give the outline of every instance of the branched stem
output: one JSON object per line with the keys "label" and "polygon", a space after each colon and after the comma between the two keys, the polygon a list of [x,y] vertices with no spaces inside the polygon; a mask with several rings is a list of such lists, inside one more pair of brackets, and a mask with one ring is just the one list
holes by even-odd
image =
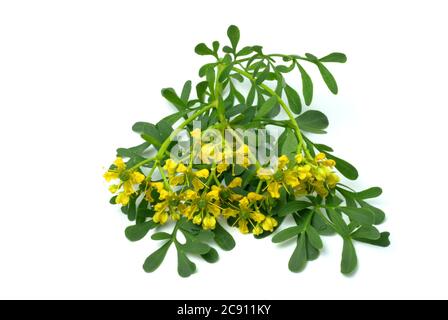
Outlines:
{"label": "branched stem", "polygon": [[[288,106],[278,94],[268,86],[264,84],[259,84],[259,86],[268,92],[272,96],[276,97],[279,103],[288,116],[292,126],[294,130],[299,143],[298,146],[298,151],[304,150],[308,154],[306,146],[299,126],[292,112]],[[256,80],[251,74],[245,71],[235,67],[234,66],[233,70],[238,73],[242,75],[254,83]]]}

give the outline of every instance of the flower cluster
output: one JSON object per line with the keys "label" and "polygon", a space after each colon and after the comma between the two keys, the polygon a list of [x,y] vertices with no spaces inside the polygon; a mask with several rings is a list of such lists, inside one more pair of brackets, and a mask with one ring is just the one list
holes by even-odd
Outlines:
{"label": "flower cluster", "polygon": [[[196,271],[196,265],[187,256],[195,255],[210,263],[217,262],[219,254],[212,244],[228,252],[235,247],[235,241],[222,222],[239,229],[242,234],[251,234],[260,239],[273,233],[272,242],[279,243],[295,238],[296,246],[287,265],[292,272],[302,271],[308,262],[317,259],[323,247],[321,236],[339,234],[343,242],[341,272],[348,275],[357,269],[357,258],[354,241],[384,247],[390,244],[388,232],[381,232],[375,227],[385,221],[385,212],[371,204],[369,200],[381,196],[382,188],[372,187],[362,191],[356,191],[341,183],[339,174],[350,180],[357,180],[359,173],[353,165],[333,154],[331,147],[313,142],[307,133],[324,133],[329,124],[327,116],[319,110],[307,109],[312,104],[314,83],[307,70],[309,66],[316,67],[329,90],[336,95],[338,87],[327,63],[344,63],[347,59],[343,53],[336,52],[320,57],[308,53],[304,55],[269,54],[259,45],[243,46],[239,45],[240,31],[237,26],[230,26],[226,32],[230,42],[222,46],[220,41],[214,41],[210,46],[202,42],[194,48],[198,55],[211,58],[199,70],[200,82],[194,88],[192,81],[186,81],[180,93],[172,88],[162,89],[162,95],[177,111],[155,123],[137,122],[132,129],[143,138],[144,142],[134,147],[117,149],[117,158],[104,175],[113,196],[110,202],[121,206],[121,211],[134,223],[126,228],[125,235],[131,241],[141,240],[153,229],[152,239],[165,242],[146,259],[143,268],[146,272],[153,272],[161,265],[170,247],[176,247],[179,276],[188,277]],[[300,76],[302,84],[299,91],[287,83],[285,75],[295,71]],[[166,227],[171,221],[172,229]]]}
{"label": "flower cluster", "polygon": [[[154,171],[146,177],[139,169],[128,170],[122,158],[117,158],[112,166],[104,175],[106,180],[113,183],[110,187],[110,191],[116,195],[115,202],[124,206],[128,205],[130,196],[144,194],[154,213],[152,220],[156,223],[162,225],[170,220],[177,221],[183,217],[206,230],[214,230],[218,219],[222,218],[227,220],[231,226],[235,226],[244,234],[251,233],[255,235],[260,235],[265,232],[273,232],[278,225],[278,220],[272,215],[283,191],[287,194],[292,194],[296,197],[317,194],[325,198],[339,181],[339,177],[333,170],[336,161],[327,158],[325,154],[321,153],[314,158],[306,157],[300,154],[291,159],[284,155],[278,158],[277,169],[259,167],[256,172],[257,186],[255,190],[245,188],[242,176],[235,176],[233,166],[225,163],[202,165],[200,169],[191,163],[187,165],[169,159],[157,167],[161,178],[153,181]],[[247,157],[250,152],[249,148],[245,145],[234,153]],[[232,177],[227,183],[223,176]],[[208,152],[205,156],[210,159]]]}
{"label": "flower cluster", "polygon": [[327,159],[325,153],[320,153],[311,161],[299,153],[292,163],[287,156],[281,156],[278,160],[278,170],[274,171],[270,169],[262,168],[258,170],[258,177],[262,180],[266,181],[268,194],[272,197],[276,199],[280,198],[280,190],[283,188],[287,190],[291,190],[296,196],[303,196],[311,194],[315,192],[322,197],[326,197],[331,189],[334,189],[336,185],[340,180],[339,176],[332,170],[336,164],[335,160]]}

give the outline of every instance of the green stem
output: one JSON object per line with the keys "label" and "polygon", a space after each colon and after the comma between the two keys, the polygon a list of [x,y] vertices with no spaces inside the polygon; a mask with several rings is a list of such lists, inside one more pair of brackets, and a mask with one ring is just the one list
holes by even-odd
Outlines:
{"label": "green stem", "polygon": [[215,88],[215,100],[216,106],[219,116],[220,121],[223,129],[227,126],[227,120],[225,115],[225,111],[224,107],[222,94],[223,86],[219,79],[225,67],[223,64],[218,64],[218,65]]}
{"label": "green stem", "polygon": [[171,135],[165,140],[158,152],[155,158],[160,161],[161,159],[162,161],[162,155],[166,152],[169,147],[170,144],[177,135],[188,125],[192,122],[198,117],[212,108],[215,107],[216,103],[215,102],[210,104],[203,107],[197,111],[180,125],[177,129],[173,131]]}
{"label": "green stem", "polygon": [[162,178],[164,182],[165,188],[168,190],[172,191],[170,184],[166,176],[163,168],[159,165],[158,164],[158,168],[160,172]]}
{"label": "green stem", "polygon": [[155,157],[153,158],[146,159],[138,163],[129,169],[129,171],[131,171],[135,170],[148,163],[157,159]]}
{"label": "green stem", "polygon": [[[306,153],[305,143],[299,126],[291,110],[279,95],[273,90],[265,84],[259,84],[259,86],[269,93],[272,96],[276,97],[279,103],[288,116],[290,120],[292,126],[295,132],[295,134],[299,142],[298,151],[304,150]],[[233,70],[238,73],[244,76],[251,81],[255,82],[256,80],[251,74],[243,70],[234,67]]]}
{"label": "green stem", "polygon": [[154,165],[151,169],[151,170],[146,178],[147,181],[151,180],[153,174],[155,170],[158,166],[158,162],[157,160],[154,164]]}

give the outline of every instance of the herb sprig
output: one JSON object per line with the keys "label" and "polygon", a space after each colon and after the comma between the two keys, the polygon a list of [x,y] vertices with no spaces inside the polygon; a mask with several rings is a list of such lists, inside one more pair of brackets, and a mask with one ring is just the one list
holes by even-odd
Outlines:
{"label": "herb sprig", "polygon": [[[379,197],[383,191],[377,186],[358,192],[341,183],[339,174],[350,180],[358,179],[358,172],[353,165],[334,155],[331,147],[311,141],[307,134],[325,134],[329,123],[325,114],[317,110],[306,110],[312,104],[315,84],[306,70],[309,66],[317,68],[330,92],[338,94],[337,82],[327,66],[332,63],[345,63],[347,59],[343,53],[333,53],[321,58],[308,53],[304,55],[266,54],[261,46],[240,46],[240,30],[235,26],[230,26],[227,32],[230,44],[223,47],[216,40],[209,46],[203,43],[197,45],[195,51],[198,55],[210,57],[212,61],[201,67],[198,73],[202,80],[193,88],[192,81],[187,81],[179,94],[172,88],[162,89],[162,96],[176,108],[176,112],[156,123],[138,122],[132,128],[145,141],[138,146],[118,149],[116,159],[104,176],[111,184],[109,189],[114,195],[110,202],[121,206],[121,211],[134,223],[124,231],[130,241],[140,241],[152,230],[173,221],[173,232],[157,231],[150,238],[163,244],[145,260],[144,267],[145,272],[153,272],[160,266],[171,246],[177,250],[179,276],[187,277],[196,272],[196,265],[190,260],[190,256],[198,256],[210,263],[218,261],[219,255],[213,244],[227,252],[235,248],[235,240],[222,224],[225,222],[245,234],[252,233],[257,240],[273,234],[272,242],[280,243],[294,239],[297,243],[289,262],[289,269],[294,272],[302,271],[308,262],[317,259],[323,247],[322,236],[339,235],[343,242],[341,269],[342,274],[351,274],[358,267],[354,242],[361,242],[383,247],[389,246],[389,232],[380,232],[376,227],[385,221],[385,212],[369,203],[370,199]],[[258,136],[254,145],[248,144],[242,130],[265,130],[272,126],[282,129],[276,145],[281,154],[262,163],[253,148],[270,151],[269,144]],[[176,138],[186,130],[189,134],[188,154],[180,159],[172,159],[177,146]],[[284,75],[297,71],[302,83],[300,91],[287,84]],[[205,140],[206,133],[212,129],[237,143],[230,145],[226,139]],[[292,217],[293,226],[283,226],[286,217]],[[179,234],[183,235],[186,241],[179,241]],[[270,129],[265,135],[270,137]]]}

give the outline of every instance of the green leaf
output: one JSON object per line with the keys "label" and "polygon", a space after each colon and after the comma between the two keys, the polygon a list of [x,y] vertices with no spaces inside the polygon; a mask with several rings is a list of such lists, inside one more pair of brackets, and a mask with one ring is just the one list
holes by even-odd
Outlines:
{"label": "green leaf", "polygon": [[210,248],[210,249],[206,254],[202,254],[201,257],[206,261],[209,263],[214,263],[218,261],[219,259],[219,255],[216,249],[212,248]]}
{"label": "green leaf", "polygon": [[273,96],[272,96],[261,106],[256,115],[256,119],[259,119],[264,117],[275,107],[278,102],[277,97]]}
{"label": "green leaf", "polygon": [[338,87],[336,81],[333,76],[327,68],[321,63],[317,61],[316,63],[324,81],[326,84],[328,88],[333,94],[337,94],[338,92]]}
{"label": "green leaf", "polygon": [[211,230],[200,230],[198,234],[196,236],[196,240],[202,242],[207,242],[213,240],[215,235],[214,234]]}
{"label": "green leaf", "polygon": [[148,142],[157,147],[158,147],[162,144],[161,141],[161,137],[158,128],[153,124],[145,122],[138,122],[133,125],[132,130],[137,133],[141,134],[144,139]]}
{"label": "green leaf", "polygon": [[183,111],[186,107],[186,103],[179,98],[174,90],[175,89],[169,88],[164,88],[166,89],[162,89],[161,93],[163,97],[176,107],[179,111]]}
{"label": "green leaf", "polygon": [[361,206],[362,207],[368,209],[373,212],[373,213],[375,217],[375,225],[378,225],[384,222],[385,218],[385,213],[380,209],[371,205],[366,202],[361,200],[357,200],[357,201]]}
{"label": "green leaf", "polygon": [[325,236],[330,236],[335,234],[335,230],[331,227],[327,225],[327,224],[322,218],[319,214],[314,214],[312,220],[312,225],[317,231],[320,235]]}
{"label": "green leaf", "polygon": [[256,88],[256,86],[252,86],[248,94],[246,101],[247,106],[252,106],[255,100]]}
{"label": "green leaf", "polygon": [[356,193],[355,196],[358,199],[367,199],[379,197],[382,193],[382,189],[379,187],[372,187],[370,188]]}
{"label": "green leaf", "polygon": [[149,142],[145,142],[137,146],[129,148],[118,148],[116,152],[117,152],[117,156],[123,157],[134,158],[140,158],[142,157],[142,153],[145,151],[149,148],[151,144]]}
{"label": "green leaf", "polygon": [[162,263],[169,249],[172,242],[168,241],[160,248],[149,256],[146,260],[143,266],[144,271],[148,273],[150,273],[156,270]]}
{"label": "green leaf", "polygon": [[307,241],[307,247],[306,245],[307,259],[308,261],[312,261],[316,260],[319,256],[320,254],[320,250],[315,248],[316,247],[312,246],[308,238]]}
{"label": "green leaf", "polygon": [[285,229],[277,233],[273,236],[272,241],[274,243],[280,243],[290,239],[300,234],[303,230],[303,226],[294,226]]}
{"label": "green leaf", "polygon": [[323,244],[320,236],[316,230],[310,225],[309,225],[306,230],[306,234],[311,245],[315,248],[319,250],[320,250],[323,248]]}
{"label": "green leaf", "polygon": [[341,268],[341,272],[346,275],[350,274],[356,269],[357,265],[357,257],[355,249],[353,243],[350,239],[344,239],[343,251],[342,255]]}
{"label": "green leaf", "polygon": [[165,141],[172,134],[173,130],[172,126],[166,121],[162,120],[156,126],[160,134],[162,141]]}
{"label": "green leaf", "polygon": [[209,251],[211,247],[208,245],[204,243],[198,241],[188,240],[183,246],[182,244],[182,249],[186,252],[194,254],[198,254],[200,255],[205,254]]}
{"label": "green leaf", "polygon": [[300,97],[296,90],[295,90],[291,87],[287,85],[284,89],[288,100],[289,105],[292,111],[296,114],[300,114],[302,111],[302,106]]}
{"label": "green leaf", "polygon": [[245,56],[250,54],[255,51],[253,49],[253,48],[249,46],[247,46],[243,48],[237,53],[237,56]]}
{"label": "green leaf", "polygon": [[212,68],[211,68],[207,70],[206,75],[206,79],[208,83],[208,87],[212,96],[214,96],[215,92],[215,83],[216,77],[215,70]]}
{"label": "green leaf", "polygon": [[343,175],[348,179],[352,180],[356,180],[357,179],[359,175],[357,169],[352,165],[346,161],[326,152],[326,154],[328,159],[333,159],[336,163],[336,169]]}
{"label": "green leaf", "polygon": [[326,133],[323,130],[327,128],[329,124],[328,118],[322,112],[315,110],[308,110],[295,119],[302,130],[313,133]]}
{"label": "green leaf", "polygon": [[350,219],[355,221],[362,225],[369,226],[374,224],[375,220],[374,213],[370,210],[365,208],[345,207],[340,207],[340,211],[341,209]]}
{"label": "green leaf", "polygon": [[318,60],[321,62],[330,62],[345,63],[347,60],[347,58],[345,54],[337,52],[334,52]]}
{"label": "green leaf", "polygon": [[381,237],[381,235],[377,228],[376,228],[372,226],[362,226],[351,235],[352,238],[356,239],[360,239],[377,240]]}
{"label": "green leaf", "polygon": [[172,235],[168,233],[164,232],[157,232],[159,233],[154,233],[151,237],[152,240],[167,240],[172,238]]}
{"label": "green leaf", "polygon": [[306,201],[302,201],[296,200],[298,201],[292,201],[287,203],[283,206],[281,206],[278,210],[278,216],[283,217],[290,214],[294,213],[309,207],[313,205],[312,203]]}
{"label": "green leaf", "polygon": [[127,227],[125,231],[125,234],[128,240],[133,241],[133,242],[138,241],[144,238],[151,229],[155,228],[158,224],[151,220],[143,223]]}
{"label": "green leaf", "polygon": [[191,93],[192,87],[192,82],[190,81],[186,81],[183,87],[181,95],[181,100],[186,104],[188,101]]}
{"label": "green leaf", "polygon": [[279,139],[279,149],[282,155],[291,156],[297,153],[298,141],[296,136],[293,130],[288,128],[282,133],[282,134]]}
{"label": "green leaf", "polygon": [[198,99],[201,101],[203,101],[205,95],[208,87],[208,82],[206,81],[202,81],[196,85],[196,90]]}
{"label": "green leaf", "polygon": [[185,253],[180,249],[182,248],[178,248],[177,254],[178,256],[178,274],[182,277],[188,277],[194,273],[195,273],[196,269],[196,265],[191,261],[189,259]]}
{"label": "green leaf", "polygon": [[311,104],[313,96],[313,83],[310,76],[308,74],[302,66],[298,64],[299,70],[301,74],[302,81],[302,85],[304,100],[306,105],[308,106]]}
{"label": "green leaf", "polygon": [[196,54],[204,56],[207,55],[214,55],[214,51],[209,48],[208,48],[206,44],[202,43],[199,43],[195,48],[195,50]]}
{"label": "green leaf", "polygon": [[229,38],[234,52],[235,52],[240,39],[240,32],[238,27],[234,25],[231,25],[228,29],[227,34]]}
{"label": "green leaf", "polygon": [[299,272],[301,271],[305,268],[307,260],[306,243],[306,239],[305,235],[300,235],[302,236],[298,237],[297,245],[289,261],[289,270],[293,272]]}
{"label": "green leaf", "polygon": [[333,223],[336,232],[340,234],[340,235],[344,237],[348,237],[350,233],[350,230],[340,213],[332,209],[328,209],[327,211],[330,219]]}
{"label": "green leaf", "polygon": [[235,246],[235,241],[231,235],[218,223],[217,222],[215,230],[214,228],[215,237],[215,241],[222,250],[228,251],[232,250]]}
{"label": "green leaf", "polygon": [[326,145],[322,144],[315,144],[315,147],[322,152],[333,152],[334,150],[330,147]]}
{"label": "green leaf", "polygon": [[356,238],[357,241],[373,245],[381,247],[389,247],[390,245],[390,239],[389,241],[390,233],[388,232],[383,232],[378,240],[373,240],[360,238]]}
{"label": "green leaf", "polygon": [[220,43],[218,41],[214,41],[212,44],[213,50],[215,54],[217,53],[220,47]]}
{"label": "green leaf", "polygon": [[162,126],[162,128],[165,127],[172,127],[176,122],[190,113],[193,110],[186,109],[186,110],[174,113],[164,118],[158,122],[157,127]]}

